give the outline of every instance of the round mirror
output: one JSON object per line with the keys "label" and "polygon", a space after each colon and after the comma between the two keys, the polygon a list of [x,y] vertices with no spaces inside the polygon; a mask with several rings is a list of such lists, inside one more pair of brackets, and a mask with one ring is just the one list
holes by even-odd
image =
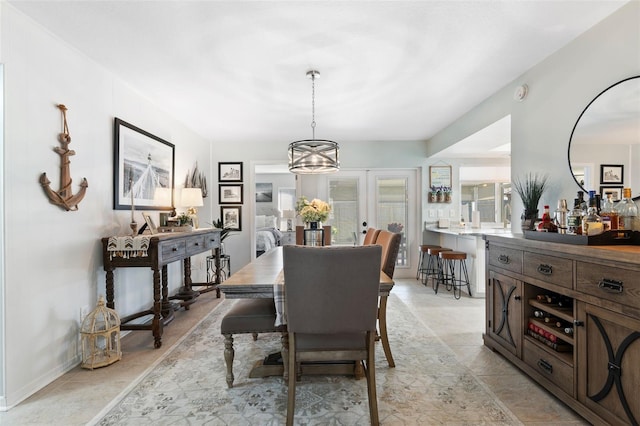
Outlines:
{"label": "round mirror", "polygon": [[605,197],[607,192],[613,193],[615,200],[622,191],[621,187],[630,187],[634,198],[640,196],[640,76],[634,76],[618,82],[604,90],[590,102],[578,118],[571,135],[568,153],[570,170],[576,182],[583,191],[593,190]]}

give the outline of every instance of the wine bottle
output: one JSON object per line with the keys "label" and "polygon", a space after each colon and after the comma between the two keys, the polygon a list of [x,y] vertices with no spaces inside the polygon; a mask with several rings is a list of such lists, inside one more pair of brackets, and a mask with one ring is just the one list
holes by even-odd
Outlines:
{"label": "wine bottle", "polygon": [[618,214],[618,229],[623,230],[638,230],[638,207],[632,199],[631,196],[631,188],[623,188],[623,199],[615,206],[615,210]]}

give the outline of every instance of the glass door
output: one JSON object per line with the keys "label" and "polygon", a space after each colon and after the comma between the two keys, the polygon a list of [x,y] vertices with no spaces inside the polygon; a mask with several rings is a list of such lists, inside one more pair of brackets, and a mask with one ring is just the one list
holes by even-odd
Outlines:
{"label": "glass door", "polygon": [[388,230],[403,235],[396,268],[396,277],[410,276],[410,271],[417,260],[417,236],[419,232],[417,224],[417,210],[419,205],[417,187],[417,170],[369,170],[367,171],[341,171],[328,177],[328,198],[333,207],[331,221],[333,228],[332,243],[338,245],[350,245],[361,244],[367,228],[371,227]]}

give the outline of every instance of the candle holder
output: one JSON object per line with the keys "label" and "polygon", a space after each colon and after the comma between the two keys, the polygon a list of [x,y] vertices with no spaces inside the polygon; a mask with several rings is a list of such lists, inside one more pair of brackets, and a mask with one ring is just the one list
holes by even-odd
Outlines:
{"label": "candle holder", "polygon": [[129,226],[130,226],[132,232],[132,236],[136,237],[138,228],[137,222],[133,221],[132,221]]}

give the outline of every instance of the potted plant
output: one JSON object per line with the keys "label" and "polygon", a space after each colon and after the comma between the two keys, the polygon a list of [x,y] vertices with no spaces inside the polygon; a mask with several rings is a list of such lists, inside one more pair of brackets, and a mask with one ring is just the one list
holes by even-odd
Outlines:
{"label": "potted plant", "polygon": [[448,186],[443,186],[444,202],[451,202],[451,196],[452,188]]}
{"label": "potted plant", "polygon": [[520,197],[524,207],[524,212],[522,216],[522,230],[533,230],[535,222],[538,217],[538,206],[541,198],[547,187],[548,176],[529,173],[523,178],[516,178],[513,183],[513,188]]}
{"label": "potted plant", "polygon": [[223,254],[225,253],[224,240],[228,237],[232,235],[231,230],[230,228],[225,228],[223,225],[222,219],[216,219],[218,220],[213,220],[212,223],[213,227],[216,228],[221,229],[220,238],[220,253]]}
{"label": "potted plant", "polygon": [[438,187],[434,185],[433,185],[429,187],[431,188],[430,189],[428,201],[431,203],[435,203],[437,200]]}

